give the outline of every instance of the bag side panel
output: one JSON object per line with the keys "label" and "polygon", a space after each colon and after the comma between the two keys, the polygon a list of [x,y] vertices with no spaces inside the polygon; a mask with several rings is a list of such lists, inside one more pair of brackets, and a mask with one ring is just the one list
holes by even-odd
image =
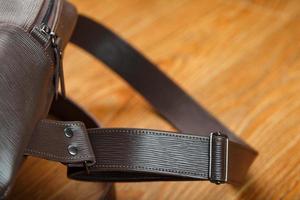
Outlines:
{"label": "bag side panel", "polygon": [[29,141],[32,132],[39,120],[46,117],[49,109],[53,94],[53,66],[52,62],[38,42],[31,38],[31,36],[23,30],[16,27],[0,24],[0,114],[0,197],[7,193],[7,189],[12,182],[18,168],[23,158],[23,152]]}

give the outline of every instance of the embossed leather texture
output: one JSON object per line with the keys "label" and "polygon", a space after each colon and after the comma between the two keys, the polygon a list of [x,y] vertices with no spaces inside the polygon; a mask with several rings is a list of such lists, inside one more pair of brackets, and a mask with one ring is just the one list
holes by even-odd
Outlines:
{"label": "embossed leather texture", "polygon": [[[33,29],[41,24],[41,20],[45,15],[52,0],[0,0],[0,103],[0,199],[4,197],[8,192],[17,171],[21,163],[24,158],[23,153],[37,124],[40,119],[44,119],[47,115],[52,101],[54,92],[53,79],[55,71],[53,54],[49,43],[41,43],[32,33]],[[77,15],[75,8],[64,1],[57,0],[53,7],[48,20],[58,34],[62,36],[61,49],[65,46],[70,37],[76,21]]]}

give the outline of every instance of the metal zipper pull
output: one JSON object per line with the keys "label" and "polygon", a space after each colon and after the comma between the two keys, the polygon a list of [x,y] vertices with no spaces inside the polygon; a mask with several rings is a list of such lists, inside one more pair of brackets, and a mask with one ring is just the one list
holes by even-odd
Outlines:
{"label": "metal zipper pull", "polygon": [[61,94],[64,98],[66,96],[64,78],[63,66],[62,57],[62,52],[58,43],[59,43],[58,38],[54,32],[50,32],[50,34],[51,44],[54,51],[55,63],[55,75],[54,79],[55,89],[55,94],[56,100],[58,96],[59,84],[60,83],[61,90]]}
{"label": "metal zipper pull", "polygon": [[59,88],[59,84],[60,82],[61,92],[62,96],[65,97],[66,96],[65,87],[64,76],[62,58],[62,52],[60,48],[60,39],[51,29],[48,25],[42,24],[40,26],[36,26],[33,30],[32,33],[35,38],[44,46],[50,41],[51,48],[53,49],[54,58],[55,66],[54,83],[55,93],[55,97],[57,100]]}

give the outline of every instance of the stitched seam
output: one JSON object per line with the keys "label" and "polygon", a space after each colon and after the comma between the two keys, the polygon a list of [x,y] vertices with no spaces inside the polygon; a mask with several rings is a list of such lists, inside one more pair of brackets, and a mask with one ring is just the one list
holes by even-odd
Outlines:
{"label": "stitched seam", "polygon": [[183,135],[177,134],[176,135],[171,133],[150,131],[151,130],[115,130],[102,129],[98,130],[88,130],[88,132],[93,134],[101,132],[102,133],[126,133],[134,135],[140,135],[144,134],[149,135],[168,136],[179,138],[196,139],[196,140],[205,141],[209,141],[209,139],[204,137],[199,137],[187,135]]}
{"label": "stitched seam", "polygon": [[52,121],[46,120],[42,120],[40,124],[39,125],[39,126],[48,127],[46,126],[50,127],[54,127],[58,126],[62,127],[73,126],[78,126],[84,129],[85,127],[83,123],[81,122],[72,122],[70,123],[66,122]]}
{"label": "stitched seam", "polygon": [[178,170],[165,169],[161,168],[156,168],[140,166],[122,165],[107,165],[101,164],[103,165],[96,164],[98,165],[94,165],[90,167],[93,168],[99,167],[110,168],[118,168],[125,169],[123,168],[132,169],[142,169],[154,171],[165,172],[169,172],[181,174],[192,175],[203,176],[203,177],[207,176],[207,173],[196,173],[184,171]]}
{"label": "stitched seam", "polygon": [[50,129],[50,127],[55,128],[59,128],[74,127],[78,127],[82,129],[84,128],[78,124],[73,124],[63,125],[57,126],[59,125],[47,124],[39,124],[40,129],[41,128],[44,127],[45,128],[49,127]]}
{"label": "stitched seam", "polygon": [[[87,144],[86,146],[86,150],[89,154],[93,154],[94,155],[92,147],[90,148],[89,142],[90,143],[85,127],[83,123],[81,122],[75,122],[71,123],[65,122],[56,121],[46,120],[41,120],[39,124],[39,126],[40,128],[45,127],[45,128],[50,127],[65,127],[76,126],[81,128],[82,133],[80,134],[80,138],[83,138]],[[42,152],[31,149],[26,149],[29,151],[40,155],[44,155],[49,157],[65,159],[69,159],[86,158],[94,158],[95,160],[95,156],[77,156],[67,157],[59,156],[45,152]]]}
{"label": "stitched seam", "polygon": [[[100,133],[98,132],[105,133],[126,133],[134,135],[143,135],[141,134],[152,135],[169,136],[179,138],[196,139],[202,141],[206,141],[210,140],[208,138],[204,138],[192,136],[184,135],[177,135],[170,133],[165,133],[167,132],[162,133],[153,131],[145,130],[114,130],[103,129],[99,130],[90,130],[87,132],[92,133]],[[203,176],[207,176],[207,174],[205,173],[197,173],[182,171],[178,170],[174,170],[158,168],[145,167],[141,166],[121,165],[101,165],[97,164],[97,165],[92,166],[92,168],[101,167],[115,168],[119,168],[138,169],[142,169],[154,171],[165,172],[169,172],[181,174],[190,175]]]}
{"label": "stitched seam", "polygon": [[[40,128],[45,127],[43,128],[52,127],[56,127],[58,126],[63,128],[65,127],[76,126],[81,128],[82,134],[80,134],[80,137],[82,137],[87,141],[84,141],[90,143],[90,141],[87,134],[85,127],[82,123],[75,123],[65,124],[61,124],[53,122],[51,122],[52,124],[47,123],[43,122],[39,124],[39,126]],[[90,149],[89,150],[90,152]]]}
{"label": "stitched seam", "polygon": [[26,149],[25,152],[35,153],[36,154],[43,155],[49,157],[61,159],[70,159],[72,160],[82,158],[95,158],[92,156],[79,156],[71,157],[63,156],[59,156],[52,154],[44,152],[37,151],[32,149]]}

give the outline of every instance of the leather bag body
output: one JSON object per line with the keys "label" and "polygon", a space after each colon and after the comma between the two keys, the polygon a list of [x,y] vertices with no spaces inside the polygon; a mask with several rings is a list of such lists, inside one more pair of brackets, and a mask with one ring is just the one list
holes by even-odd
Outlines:
{"label": "leather bag body", "polygon": [[61,35],[61,48],[64,48],[70,37],[76,22],[77,17],[77,13],[74,7],[65,1],[39,0],[28,0],[24,1],[16,0],[0,0],[0,87],[0,173],[0,196],[5,195],[9,189],[10,184],[12,183],[19,167],[24,158],[24,151],[28,144],[33,131],[39,120],[46,118],[51,105],[55,90],[54,81],[55,73],[55,61],[53,58],[53,51],[50,39],[48,41],[47,36],[38,36],[38,30],[43,28],[40,26],[46,25],[52,28],[56,32]]}

